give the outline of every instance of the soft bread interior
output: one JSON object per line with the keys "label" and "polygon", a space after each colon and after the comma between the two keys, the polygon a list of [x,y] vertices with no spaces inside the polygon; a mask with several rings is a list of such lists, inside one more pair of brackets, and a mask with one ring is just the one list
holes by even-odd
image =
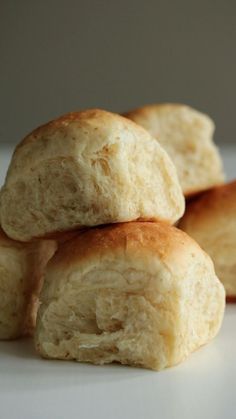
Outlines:
{"label": "soft bread interior", "polygon": [[44,274],[46,264],[56,251],[57,246],[56,241],[48,240],[25,244],[13,241],[6,237],[4,233],[0,229],[0,339],[13,339],[25,335],[32,334],[35,327],[38,304],[38,297],[43,284]]}
{"label": "soft bread interior", "polygon": [[[100,244],[102,249],[93,249],[93,239],[90,232],[84,233],[79,241],[72,240],[64,254],[64,260],[57,264],[60,258],[60,252],[49,267],[41,299],[42,303],[37,321],[36,346],[41,355],[49,358],[72,359],[100,364],[117,362],[159,370],[182,361],[193,351],[213,338],[219,329],[224,311],[224,290],[215,275],[211,261],[199,248],[194,246],[185,257],[192,261],[180,262],[181,269],[175,266],[175,260],[182,256],[176,254],[172,261],[161,253],[166,251],[161,248],[159,253],[153,251],[151,242],[149,252],[145,247],[145,233],[142,228],[154,230],[149,239],[158,240],[158,228],[140,223],[131,223],[128,227],[129,234],[121,237],[111,251],[106,229],[101,229]],[[83,242],[85,247],[90,236],[92,241],[86,254],[90,252],[90,257],[80,252],[79,247]],[[139,237],[139,243],[132,244],[133,240]],[[173,236],[177,229],[172,228]],[[186,243],[183,248],[188,252]],[[186,237],[180,233],[180,239]],[[164,249],[170,245],[165,243]],[[72,256],[68,250],[70,245]],[[75,263],[75,253],[78,257]],[[74,257],[74,262],[69,261]]]}
{"label": "soft bread interior", "polygon": [[114,114],[98,110],[92,110],[65,117],[40,128],[27,137],[16,149],[8,172],[5,184],[1,192],[1,220],[3,228],[11,238],[24,241],[37,237],[44,237],[59,231],[65,231],[80,227],[136,220],[153,220],[160,219],[173,223],[182,216],[184,209],[184,200],[174,165],[167,154],[155,140],[144,130],[133,122]]}

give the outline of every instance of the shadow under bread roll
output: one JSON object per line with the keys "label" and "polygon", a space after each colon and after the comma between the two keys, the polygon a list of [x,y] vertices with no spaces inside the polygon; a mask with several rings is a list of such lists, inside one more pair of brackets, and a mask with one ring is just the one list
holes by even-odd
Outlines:
{"label": "shadow under bread roll", "polygon": [[155,223],[133,222],[94,228],[63,244],[48,264],[45,281],[40,298],[41,305],[38,313],[35,337],[36,349],[45,358],[82,361],[97,364],[116,362],[158,370],[174,365],[184,360],[190,353],[211,340],[218,332],[222,321],[225,304],[225,291],[215,274],[212,261],[196,242],[180,230],[162,222]]}

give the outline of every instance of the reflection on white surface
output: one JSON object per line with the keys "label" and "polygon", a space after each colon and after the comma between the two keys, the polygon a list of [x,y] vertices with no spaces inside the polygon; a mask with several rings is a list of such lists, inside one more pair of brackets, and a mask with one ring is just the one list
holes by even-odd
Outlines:
{"label": "reflection on white surface", "polygon": [[228,305],[223,326],[217,338],[191,355],[186,361],[178,366],[158,373],[151,371],[117,365],[95,366],[67,361],[50,361],[41,359],[35,354],[32,340],[26,340],[11,342],[0,342],[0,399],[1,413],[6,412],[1,418],[17,419],[21,418],[28,419],[57,419],[61,418],[116,419],[191,419],[235,419],[236,349],[236,305]]}

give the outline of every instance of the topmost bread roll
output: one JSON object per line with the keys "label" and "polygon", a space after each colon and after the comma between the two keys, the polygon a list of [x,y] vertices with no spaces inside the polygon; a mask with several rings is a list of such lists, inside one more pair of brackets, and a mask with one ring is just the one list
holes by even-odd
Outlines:
{"label": "topmost bread roll", "polygon": [[28,241],[37,237],[52,237],[57,231],[65,231],[80,227],[136,220],[164,220],[174,224],[184,213],[184,199],[174,165],[167,154],[150,134],[136,124],[121,116],[97,109],[65,115],[37,129],[30,134],[17,146],[12,158],[0,198],[2,227],[9,237],[21,241]]}
{"label": "topmost bread roll", "polygon": [[149,131],[160,143],[168,153],[176,166],[178,175],[184,195],[188,196],[222,183],[224,178],[221,159],[218,151],[212,140],[214,129],[214,123],[207,115],[203,114],[188,106],[179,104],[161,104],[157,105],[149,105],[129,112],[123,115],[139,124]]}

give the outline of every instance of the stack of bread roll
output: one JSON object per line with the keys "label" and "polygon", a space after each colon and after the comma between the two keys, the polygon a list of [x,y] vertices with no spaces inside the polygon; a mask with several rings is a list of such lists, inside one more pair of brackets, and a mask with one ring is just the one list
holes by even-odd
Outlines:
{"label": "stack of bread roll", "polygon": [[[166,150],[171,157],[176,167],[183,192],[187,200],[185,214],[178,226],[195,239],[200,245],[212,258],[218,276],[225,288],[227,297],[231,301],[236,299],[236,181],[224,183],[225,178],[219,153],[213,142],[214,123],[209,117],[185,105],[167,104],[151,105],[128,112],[126,116],[148,130],[160,143]],[[192,200],[188,198],[192,195]]]}
{"label": "stack of bread roll", "polygon": [[[164,106],[158,123],[158,108],[150,108],[150,126],[142,121],[136,121],[135,112],[128,114],[135,122],[119,115],[99,110],[70,113],[33,131],[15,149],[0,196],[0,215],[3,232],[0,238],[0,302],[0,338],[4,339],[19,336],[32,330],[37,316],[35,335],[36,348],[44,358],[71,359],[99,364],[117,362],[159,370],[179,363],[195,350],[212,339],[218,332],[222,322],[225,304],[225,291],[215,273],[212,261],[199,245],[184,232],[173,226],[183,216],[185,205],[184,195],[195,193],[224,181],[220,158],[211,140],[213,125],[209,118],[185,107],[168,108]],[[156,135],[162,139],[164,149],[156,139]],[[209,158],[214,167],[206,169]],[[136,114],[149,115],[148,110]],[[191,128],[188,137],[187,122]],[[146,130],[136,123],[146,126]]]}

